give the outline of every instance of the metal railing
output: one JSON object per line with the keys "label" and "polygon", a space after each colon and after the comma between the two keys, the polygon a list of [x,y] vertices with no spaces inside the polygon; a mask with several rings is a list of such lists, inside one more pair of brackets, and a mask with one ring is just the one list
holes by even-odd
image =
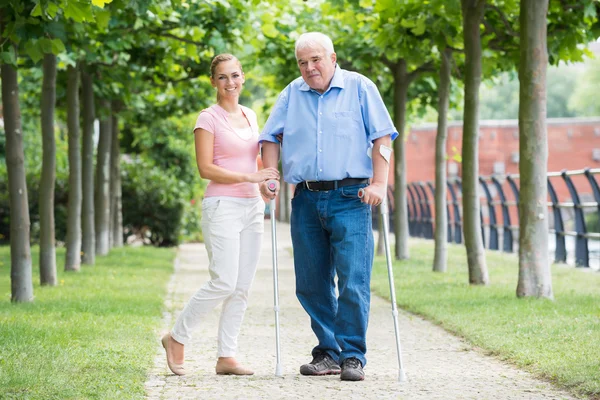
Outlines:
{"label": "metal railing", "polygon": [[[590,228],[586,223],[586,215],[596,214],[596,230],[600,231],[600,188],[597,178],[600,174],[600,169],[586,169],[581,170],[554,172],[548,174],[547,182],[549,199],[549,232],[554,238],[554,262],[567,262],[567,237],[574,238],[574,254],[570,254],[577,266],[590,267],[590,257],[598,258],[600,264],[600,232],[590,232]],[[482,236],[485,247],[491,250],[502,250],[506,252],[514,252],[518,241],[519,228],[518,223],[519,187],[519,175],[509,175],[480,176],[481,197],[480,217],[482,224]],[[432,182],[412,182],[407,185],[409,232],[410,236],[434,239],[434,208],[435,188]],[[460,179],[449,179],[447,185],[447,209],[448,219],[447,232],[448,242],[462,243],[462,185]],[[561,201],[559,193],[569,193],[570,201]],[[590,240],[598,245],[598,254],[589,248]],[[563,182],[567,190],[557,191],[558,182]],[[582,201],[582,197],[587,197],[591,201]],[[498,217],[497,211],[500,211],[501,218]]]}

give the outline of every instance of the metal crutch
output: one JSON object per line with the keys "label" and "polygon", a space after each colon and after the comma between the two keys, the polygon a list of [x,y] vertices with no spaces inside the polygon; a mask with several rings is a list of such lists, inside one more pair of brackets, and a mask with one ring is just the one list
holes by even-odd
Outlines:
{"label": "metal crutch", "polygon": [[[276,234],[276,221],[275,217],[276,203],[276,199],[274,198],[270,200],[270,216],[271,222],[272,244],[273,275],[274,295],[275,329],[276,327],[276,364],[275,375],[279,377],[283,376],[281,363],[280,338],[279,311],[278,277],[277,245]],[[275,192],[277,187],[277,182],[273,180],[269,180],[267,183],[267,187],[271,192]]]}
{"label": "metal crutch", "polygon": [[[399,371],[398,382],[404,382],[407,380],[402,361],[401,348],[399,333],[398,312],[397,308],[393,273],[389,240],[389,213],[387,199],[387,192],[380,205],[381,221],[383,229],[385,250],[386,256],[388,274],[393,317],[398,361]],[[364,190],[360,189],[357,196],[361,199],[364,195]]]}

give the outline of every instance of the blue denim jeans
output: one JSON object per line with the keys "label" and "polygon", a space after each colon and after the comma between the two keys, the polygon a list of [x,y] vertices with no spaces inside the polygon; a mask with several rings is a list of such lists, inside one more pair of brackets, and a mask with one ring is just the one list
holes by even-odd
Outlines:
{"label": "blue denim jeans", "polygon": [[[318,344],[312,351],[314,356],[316,351],[325,351],[341,364],[345,358],[356,357],[366,366],[366,334],[370,305],[370,283],[374,249],[370,206],[362,203],[358,197],[358,190],[368,185],[361,184],[339,188],[335,190],[314,192],[298,187],[292,201],[291,230],[293,244],[296,281],[296,295],[303,307],[310,316],[312,329],[318,340]],[[338,294],[336,298],[335,279],[337,274]]]}

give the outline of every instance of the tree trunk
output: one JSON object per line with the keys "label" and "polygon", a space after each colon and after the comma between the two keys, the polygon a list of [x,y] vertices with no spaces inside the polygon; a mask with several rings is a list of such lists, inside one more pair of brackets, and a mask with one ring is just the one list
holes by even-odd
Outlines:
{"label": "tree trunk", "polygon": [[10,209],[10,233],[11,275],[11,302],[33,302],[32,265],[30,247],[30,221],[26,180],[21,119],[18,91],[18,77],[17,70],[14,66],[7,64],[0,64],[4,126],[6,138],[6,160],[9,187]]}
{"label": "tree trunk", "polygon": [[54,116],[56,97],[56,56],[52,54],[45,54],[43,60],[43,76],[41,106],[41,121],[43,152],[42,169],[40,183],[39,204],[40,226],[40,256],[39,261],[41,285],[56,286],[57,280],[55,242],[54,200],[56,173],[56,147],[54,133]]}
{"label": "tree trunk", "polygon": [[80,138],[79,115],[80,111],[79,104],[79,76],[78,68],[70,66],[67,69],[67,117],[68,139],[69,179],[69,185],[67,225],[66,253],[65,264],[65,271],[79,271],[81,262],[81,217],[82,195],[82,182]]}
{"label": "tree trunk", "polygon": [[123,247],[122,205],[121,172],[120,167],[120,148],[118,122],[117,114],[113,114],[112,119],[112,130],[111,153],[110,159],[111,163],[110,184],[111,212],[110,212],[111,238],[110,243],[111,247]]}
{"label": "tree trunk", "polygon": [[400,60],[396,65],[394,72],[394,122],[399,135],[393,142],[395,167],[394,170],[395,183],[394,194],[394,202],[395,206],[394,213],[395,255],[396,259],[400,260],[409,258],[408,242],[409,230],[408,230],[406,170],[405,147],[405,135],[404,131],[406,112],[407,95],[409,83],[407,68],[405,60]]}
{"label": "tree trunk", "polygon": [[95,218],[96,238],[96,255],[107,255],[110,249],[109,242],[110,196],[110,156],[112,136],[112,126],[111,105],[108,100],[103,100],[103,108],[107,115],[103,116],[100,122],[100,130],[96,166]]}
{"label": "tree trunk", "polygon": [[82,156],[82,193],[83,197],[82,204],[82,264],[95,265],[95,236],[94,213],[94,124],[95,116],[94,95],[91,75],[87,71],[82,71],[83,131]]}
{"label": "tree trunk", "polygon": [[442,53],[442,62],[440,70],[440,74],[438,96],[438,121],[436,141],[435,207],[435,246],[433,271],[440,272],[446,272],[447,268],[447,225],[448,223],[446,185],[447,187],[446,168],[446,150],[447,128],[447,115],[449,104],[450,85],[451,81],[452,50],[446,48]]}
{"label": "tree trunk", "polygon": [[482,72],[481,63],[481,45],[480,28],[485,4],[485,0],[462,0],[463,28],[464,33],[465,67],[464,110],[462,155],[463,165],[462,177],[463,185],[463,226],[469,273],[469,283],[477,285],[487,285],[489,281],[484,249],[481,235],[480,206],[478,195],[478,136],[479,130],[478,121],[479,90]]}
{"label": "tree trunk", "polygon": [[547,185],[547,169],[548,147],[546,125],[546,73],[548,61],[547,44],[547,22],[548,0],[522,0],[520,4],[520,61],[519,70],[520,90],[519,109],[520,155],[519,160],[520,184],[519,218],[520,231],[519,240],[519,275],[516,293],[518,297],[534,296],[553,299],[551,272],[548,256]]}

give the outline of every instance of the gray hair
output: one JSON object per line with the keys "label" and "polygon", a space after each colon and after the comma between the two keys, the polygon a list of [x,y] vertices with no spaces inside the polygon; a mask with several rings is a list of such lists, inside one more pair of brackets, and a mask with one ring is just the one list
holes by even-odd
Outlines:
{"label": "gray hair", "polygon": [[296,59],[299,50],[306,48],[313,48],[316,46],[322,46],[326,51],[326,56],[330,56],[334,52],[334,48],[332,40],[326,35],[322,33],[318,32],[308,32],[299,36],[295,44],[295,53]]}

